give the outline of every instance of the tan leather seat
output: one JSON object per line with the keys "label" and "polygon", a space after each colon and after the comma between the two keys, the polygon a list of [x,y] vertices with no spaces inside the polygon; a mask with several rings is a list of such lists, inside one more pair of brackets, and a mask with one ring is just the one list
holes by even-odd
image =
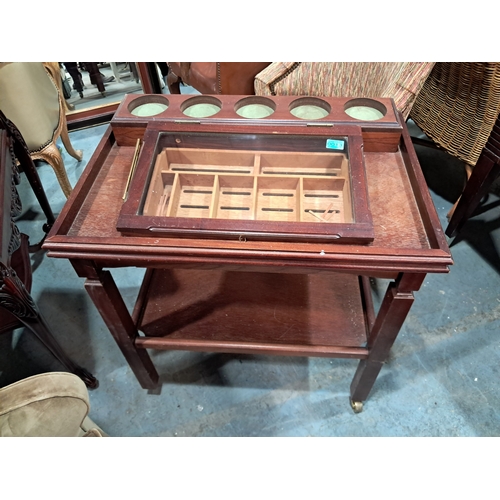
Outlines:
{"label": "tan leather seat", "polygon": [[187,85],[191,86],[203,94],[249,95],[254,94],[254,81],[255,75],[269,65],[269,62],[182,62],[167,62],[171,71],[167,77],[167,83],[171,94],[180,94],[179,78]]}

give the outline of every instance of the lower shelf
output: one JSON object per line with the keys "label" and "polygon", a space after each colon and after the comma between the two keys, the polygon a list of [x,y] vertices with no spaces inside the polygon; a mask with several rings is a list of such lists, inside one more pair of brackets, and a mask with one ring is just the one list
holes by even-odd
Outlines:
{"label": "lower shelf", "polygon": [[335,273],[311,275],[194,270],[173,270],[160,269],[151,271],[146,276],[139,302],[142,306],[138,313],[138,328],[145,336],[136,337],[136,345],[141,348],[191,350],[211,352],[260,353],[283,355],[365,358],[369,352],[365,347],[367,327],[362,284],[357,276]]}

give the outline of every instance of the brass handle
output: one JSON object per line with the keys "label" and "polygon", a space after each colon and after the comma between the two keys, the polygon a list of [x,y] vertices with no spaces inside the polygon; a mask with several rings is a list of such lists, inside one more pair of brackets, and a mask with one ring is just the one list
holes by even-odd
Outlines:
{"label": "brass handle", "polygon": [[133,158],[130,171],[128,177],[124,193],[122,199],[125,200],[127,196],[130,185],[131,180],[135,171],[136,166],[138,162],[139,153],[140,149],[140,139],[137,139],[137,141]]}

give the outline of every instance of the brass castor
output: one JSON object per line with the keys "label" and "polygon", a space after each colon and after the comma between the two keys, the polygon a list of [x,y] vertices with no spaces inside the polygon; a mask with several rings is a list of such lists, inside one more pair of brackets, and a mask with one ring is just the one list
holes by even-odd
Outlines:
{"label": "brass castor", "polygon": [[354,413],[361,413],[363,409],[363,403],[359,401],[356,401],[350,400],[350,404],[352,409],[353,409]]}

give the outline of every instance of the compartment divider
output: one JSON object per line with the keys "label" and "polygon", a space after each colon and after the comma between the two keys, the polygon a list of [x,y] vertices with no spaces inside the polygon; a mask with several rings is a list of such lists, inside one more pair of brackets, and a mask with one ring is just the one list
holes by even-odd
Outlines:
{"label": "compartment divider", "polygon": [[254,175],[253,184],[253,189],[252,210],[252,218],[253,220],[257,220],[257,203],[258,195],[257,191],[258,187],[258,180],[259,176],[258,175]]}
{"label": "compartment divider", "polygon": [[298,220],[301,222],[303,221],[305,217],[304,210],[304,200],[303,202],[304,194],[303,196],[304,190],[303,181],[303,177],[300,177],[299,182],[299,216]]}
{"label": "compartment divider", "polygon": [[224,166],[208,164],[182,164],[174,163],[170,165],[170,171],[177,173],[184,173],[193,175],[202,174],[224,174],[226,175],[231,174],[250,175],[252,171],[252,166],[245,167],[239,166]]}
{"label": "compartment divider", "polygon": [[172,185],[171,185],[167,183],[164,186],[163,192],[158,202],[155,216],[164,216],[165,214],[165,210],[169,203],[172,190]]}
{"label": "compartment divider", "polygon": [[253,174],[254,176],[259,175],[260,171],[261,157],[261,153],[256,153],[254,157],[254,169]]}
{"label": "compartment divider", "polygon": [[[317,223],[337,222],[344,223],[352,220],[353,212],[349,179],[342,175],[340,165],[332,168],[330,163],[337,155],[324,156],[314,153],[296,154],[271,151],[261,152],[244,151],[244,165],[231,153],[224,151],[204,151],[183,150],[175,152],[163,150],[158,156],[154,169],[153,183],[144,206],[148,214],[164,217],[205,217],[209,219],[260,220]],[[213,162],[220,158],[220,165]],[[331,171],[336,170],[335,176]]]}
{"label": "compartment divider", "polygon": [[143,212],[147,214],[156,212],[158,204],[162,195],[164,187],[162,183],[162,175],[164,171],[168,169],[168,164],[166,154],[162,151],[157,157],[152,177],[151,185],[148,193],[144,207]]}
{"label": "compartment divider", "polygon": [[180,193],[180,186],[179,175],[177,172],[175,175],[171,193],[170,200],[167,206],[167,211],[166,216],[171,217],[179,203]]}

